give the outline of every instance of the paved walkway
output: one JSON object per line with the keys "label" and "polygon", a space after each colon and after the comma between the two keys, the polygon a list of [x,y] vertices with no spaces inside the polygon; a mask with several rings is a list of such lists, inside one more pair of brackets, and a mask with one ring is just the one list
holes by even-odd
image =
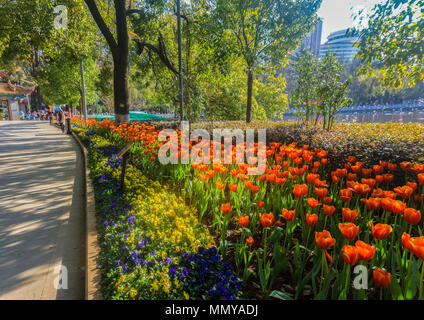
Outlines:
{"label": "paved walkway", "polygon": [[[0,299],[84,299],[85,231],[85,218],[83,206],[83,165],[77,145],[70,136],[62,133],[59,129],[50,126],[47,121],[0,121]],[[67,268],[68,289],[55,289],[55,281],[66,286],[64,280],[58,282],[61,264]],[[66,274],[62,271],[62,278]]]}

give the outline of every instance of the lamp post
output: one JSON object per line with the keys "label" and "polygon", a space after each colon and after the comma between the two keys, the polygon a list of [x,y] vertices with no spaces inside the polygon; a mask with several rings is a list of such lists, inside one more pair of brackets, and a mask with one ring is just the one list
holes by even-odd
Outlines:
{"label": "lamp post", "polygon": [[80,66],[81,75],[82,87],[82,95],[84,115],[84,122],[86,126],[87,124],[87,114],[86,99],[85,90],[85,86],[84,71],[83,62],[81,59]]}

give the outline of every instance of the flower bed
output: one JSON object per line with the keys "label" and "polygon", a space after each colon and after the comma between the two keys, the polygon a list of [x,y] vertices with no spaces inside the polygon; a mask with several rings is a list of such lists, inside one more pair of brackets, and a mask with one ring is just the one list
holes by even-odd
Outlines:
{"label": "flower bed", "polygon": [[[161,165],[157,159],[162,144],[154,127],[137,124],[124,124],[117,127],[110,121],[90,122],[92,130],[120,148],[130,141],[135,142],[130,150],[131,162],[148,176],[166,182],[172,187],[178,188],[188,204],[196,208],[199,216],[219,239],[218,249],[224,258],[229,258],[235,271],[244,284],[244,295],[248,297],[291,299],[423,299],[424,253],[424,242],[421,214],[423,210],[424,178],[424,165],[416,163],[378,161],[369,165],[349,155],[341,166],[331,171],[329,151],[293,144],[270,143],[267,147],[267,162],[266,173],[258,176],[247,175],[248,165],[237,164],[225,165],[195,163],[174,165]],[[368,271],[369,289],[352,289],[352,266],[362,264]],[[398,187],[394,178],[394,172],[401,174],[406,182]],[[181,152],[180,157],[188,156]]]}
{"label": "flower bed", "polygon": [[117,148],[91,130],[86,131],[74,128],[89,151],[89,164],[96,194],[96,209],[103,222],[99,227],[101,250],[100,262],[103,274],[103,294],[106,299],[216,299],[236,299],[240,293],[240,283],[234,276],[228,263],[224,263],[214,247],[214,242],[207,229],[199,223],[195,210],[186,206],[183,200],[164,188],[157,182],[152,181],[142,175],[140,171],[128,164],[125,182],[125,193],[121,192],[119,185],[122,159],[116,159]]}

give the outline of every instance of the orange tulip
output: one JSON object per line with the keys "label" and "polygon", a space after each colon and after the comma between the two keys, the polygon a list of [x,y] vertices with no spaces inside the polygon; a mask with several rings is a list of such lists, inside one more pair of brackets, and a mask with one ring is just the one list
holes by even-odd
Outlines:
{"label": "orange tulip", "polygon": [[405,199],[409,198],[412,194],[414,190],[409,186],[405,185],[407,186],[405,186],[394,188],[394,190],[396,193],[396,194]]}
{"label": "orange tulip", "polygon": [[399,200],[394,200],[392,204],[392,212],[398,215],[403,214],[406,207],[406,203],[403,202]]}
{"label": "orange tulip", "polygon": [[220,209],[221,210],[223,214],[227,214],[231,213],[231,208],[230,203],[225,203],[224,205],[223,203]]}
{"label": "orange tulip", "polygon": [[341,189],[339,193],[340,197],[343,202],[349,202],[352,198],[352,191],[349,189]]}
{"label": "orange tulip", "polygon": [[373,277],[375,284],[379,287],[384,289],[388,287],[390,287],[389,286],[391,282],[391,274],[388,272],[387,272],[380,268],[376,268],[373,272]]}
{"label": "orange tulip", "polygon": [[406,185],[413,189],[414,192],[416,190],[418,186],[416,182],[407,182],[407,183]]}
{"label": "orange tulip", "polygon": [[400,163],[400,166],[403,171],[407,171],[411,166],[412,164],[410,162],[404,161]]}
{"label": "orange tulip", "polygon": [[410,239],[411,239],[410,235],[404,232],[403,233],[401,238],[402,244],[406,250],[411,251],[412,249],[410,243]]}
{"label": "orange tulip", "polygon": [[287,221],[292,221],[294,219],[295,215],[295,210],[288,210],[284,208],[282,210],[282,215],[279,216],[281,216]]}
{"label": "orange tulip", "polygon": [[251,189],[252,185],[253,185],[253,181],[249,180],[245,180],[244,182],[245,184],[245,188],[247,189]]}
{"label": "orange tulip", "polygon": [[240,216],[238,219],[239,224],[244,227],[248,225],[249,223],[249,216]]}
{"label": "orange tulip", "polygon": [[237,190],[237,185],[235,184],[229,184],[229,186],[228,184],[229,188],[232,192],[236,192]]}
{"label": "orange tulip", "polygon": [[254,194],[258,192],[259,192],[260,188],[258,185],[252,185],[250,189],[253,194],[254,192]]}
{"label": "orange tulip", "polygon": [[358,240],[357,242],[356,240],[355,246],[357,247],[359,255],[359,258],[364,261],[368,261],[372,259],[375,253],[376,248],[362,241]]}
{"label": "orange tulip", "polygon": [[418,181],[420,184],[424,184],[424,173],[421,173],[417,175]]}
{"label": "orange tulip", "polygon": [[307,213],[305,217],[306,219],[306,223],[307,221],[308,226],[313,227],[317,224],[318,219],[318,215],[314,214],[311,214]]}
{"label": "orange tulip", "polygon": [[313,198],[308,198],[307,201],[308,205],[312,208],[314,208],[320,205],[319,201],[317,199]]}
{"label": "orange tulip", "polygon": [[337,239],[332,238],[330,233],[326,230],[321,231],[323,232],[316,232],[315,235],[315,239],[317,244],[320,248],[325,250],[329,248],[335,244],[336,240]]}
{"label": "orange tulip", "polygon": [[353,222],[358,218],[359,212],[358,210],[352,210],[348,208],[342,208],[342,214],[345,221],[349,222]]}
{"label": "orange tulip", "polygon": [[363,195],[371,191],[371,189],[369,185],[365,184],[362,184],[358,183],[354,185],[353,189],[356,194]]}
{"label": "orange tulip", "polygon": [[411,208],[406,208],[404,211],[404,220],[410,224],[415,225],[419,223],[421,219],[421,212],[418,210]]}
{"label": "orange tulip", "polygon": [[388,170],[391,171],[396,171],[397,167],[397,164],[388,163],[387,166]]}
{"label": "orange tulip", "polygon": [[376,184],[376,180],[375,179],[371,179],[372,178],[368,179],[361,179],[361,181],[363,184],[367,184],[371,189],[374,188],[375,184]]}
{"label": "orange tulip", "polygon": [[414,196],[414,202],[418,204],[419,204],[421,203],[423,199],[422,196],[421,196],[417,194],[415,195]]}
{"label": "orange tulip", "polygon": [[377,210],[380,206],[381,201],[380,198],[374,198],[370,197],[372,198],[366,199],[364,198],[360,200],[363,202],[364,202],[368,210]]}
{"label": "orange tulip", "polygon": [[339,223],[338,226],[343,236],[348,240],[352,240],[358,235],[359,231],[359,227],[352,223]]}
{"label": "orange tulip", "polygon": [[357,178],[357,174],[355,173],[348,173],[348,180],[356,180]]}
{"label": "orange tulip", "polygon": [[328,192],[328,189],[326,188],[315,188],[315,191],[318,197],[322,199],[326,197]]}
{"label": "orange tulip", "polygon": [[260,216],[260,220],[263,227],[271,227],[273,224],[274,220],[274,216],[272,212],[270,213],[259,214]]}
{"label": "orange tulip", "polygon": [[293,190],[293,193],[295,197],[300,198],[307,194],[308,192],[308,186],[306,184],[300,185],[296,184]]}
{"label": "orange tulip", "polygon": [[395,201],[391,198],[385,198],[381,199],[381,206],[383,209],[383,210],[391,212],[392,211],[393,201]]}
{"label": "orange tulip", "polygon": [[392,231],[392,227],[391,226],[387,224],[383,224],[379,223],[374,226],[372,222],[370,221],[369,223],[371,227],[371,232],[374,238],[381,240],[385,239],[391,232]]}
{"label": "orange tulip", "polygon": [[416,237],[412,238],[411,236],[409,243],[410,243],[411,250],[414,254],[416,256],[420,259],[424,260],[424,236],[420,236],[422,237]]}
{"label": "orange tulip", "polygon": [[246,240],[246,243],[250,246],[252,246],[254,243],[254,239],[252,237],[248,237]]}
{"label": "orange tulip", "polygon": [[394,177],[394,175],[392,174],[386,173],[388,174],[384,174],[383,177],[384,181],[387,183],[391,183],[393,181]]}
{"label": "orange tulip", "polygon": [[359,173],[361,171],[361,167],[357,165],[353,165],[351,168],[351,170],[355,173]]}
{"label": "orange tulip", "polygon": [[222,190],[225,186],[225,184],[220,182],[217,182],[216,185],[219,190]]}
{"label": "orange tulip", "polygon": [[263,201],[259,201],[258,203],[258,207],[261,208],[265,207],[264,206],[264,202]]}
{"label": "orange tulip", "polygon": [[338,178],[345,177],[347,176],[347,169],[336,169],[335,174]]}
{"label": "orange tulip", "polygon": [[353,156],[349,156],[347,159],[347,161],[351,163],[355,163],[356,159],[357,158]]}
{"label": "orange tulip", "polygon": [[332,203],[332,199],[329,197],[325,197],[323,200],[323,202],[327,205],[331,204]]}
{"label": "orange tulip", "polygon": [[376,174],[375,179],[377,183],[382,183],[383,181],[384,180],[382,175],[377,175]]}
{"label": "orange tulip", "polygon": [[319,174],[308,174],[307,177],[307,183],[312,184],[314,184],[316,179],[319,179]]}
{"label": "orange tulip", "polygon": [[332,216],[334,213],[336,209],[335,206],[329,206],[324,204],[323,207],[324,214],[327,216]]}
{"label": "orange tulip", "polygon": [[347,245],[342,247],[342,255],[345,262],[345,263],[350,264],[352,265],[357,264],[359,257],[359,252],[357,248],[358,247]]}
{"label": "orange tulip", "polygon": [[372,173],[372,169],[367,169],[363,168],[362,171],[362,176],[368,178],[366,177],[370,177]]}
{"label": "orange tulip", "polygon": [[374,165],[372,169],[375,174],[381,174],[383,172],[384,168],[383,166],[378,165]]}

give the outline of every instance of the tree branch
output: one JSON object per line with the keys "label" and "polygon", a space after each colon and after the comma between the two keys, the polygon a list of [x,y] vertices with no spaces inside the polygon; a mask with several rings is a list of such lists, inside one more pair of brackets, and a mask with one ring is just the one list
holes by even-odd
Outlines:
{"label": "tree branch", "polygon": [[149,43],[144,41],[139,37],[132,33],[130,35],[131,39],[135,41],[137,45],[137,53],[140,54],[143,52],[144,48],[146,48],[150,51],[156,53],[157,55],[167,68],[176,75],[179,75],[179,73],[176,69],[172,62],[170,61],[166,52],[166,48],[162,38],[160,34],[158,40],[158,46]]}
{"label": "tree branch", "polygon": [[114,55],[117,49],[117,44],[111,32],[107,26],[99,11],[97,6],[94,0],[84,0],[88,7],[92,16],[96,23],[106,40],[112,52]]}

